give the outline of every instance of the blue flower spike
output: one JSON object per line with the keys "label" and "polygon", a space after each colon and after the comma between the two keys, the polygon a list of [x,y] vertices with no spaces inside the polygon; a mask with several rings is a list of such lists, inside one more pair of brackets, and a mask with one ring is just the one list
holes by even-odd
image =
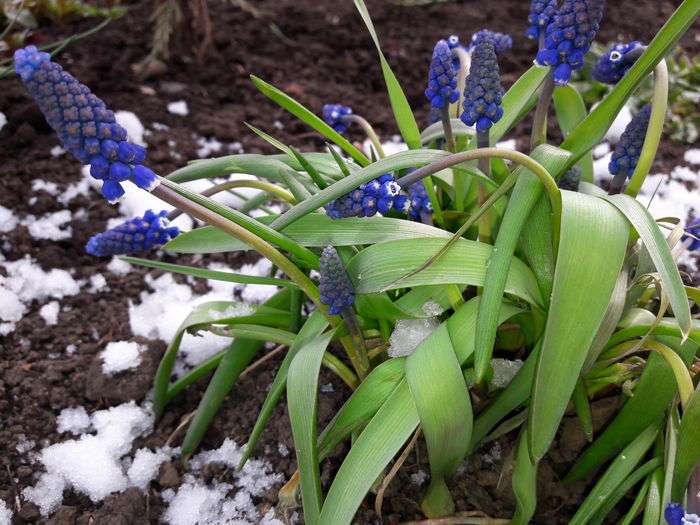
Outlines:
{"label": "blue flower spike", "polygon": [[478,44],[483,41],[489,42],[493,45],[496,52],[499,55],[506,53],[512,48],[513,42],[512,37],[507,34],[495,32],[485,29],[482,30],[477,32],[472,37],[470,45],[470,51],[473,51]]}
{"label": "blue flower spike", "polygon": [[546,28],[544,47],[537,53],[535,64],[542,66],[551,66],[553,73],[553,79],[556,85],[567,85],[571,78],[573,72],[581,68],[584,64],[584,56],[588,51],[598,31],[603,14],[604,0],[565,0]]}
{"label": "blue flower spike", "polygon": [[422,220],[424,216],[431,216],[433,213],[433,208],[426,190],[423,181],[418,181],[410,186],[408,189],[408,197],[409,203],[408,214],[411,219],[418,221]]}
{"label": "blue flower spike", "polygon": [[328,306],[330,314],[335,315],[341,314],[345,309],[350,307],[354,304],[355,298],[355,294],[353,286],[340,258],[336,250],[333,246],[327,246],[322,252],[320,259],[320,281],[319,285],[320,299],[322,303]]}
{"label": "blue flower spike", "polygon": [[546,28],[552,19],[557,9],[557,0],[532,0],[530,12],[528,16],[528,22],[530,25],[525,34],[527,38],[537,40],[541,34],[544,34]]}
{"label": "blue flower spike", "polygon": [[179,229],[169,224],[166,211],[155,212],[148,209],[143,216],[131,219],[114,228],[95,235],[90,238],[86,246],[87,253],[97,257],[104,257],[118,255],[131,255],[149,251],[165,244],[179,234]]}
{"label": "blue flower spike", "polygon": [[618,83],[641,55],[644,47],[639,41],[634,41],[629,43],[619,43],[614,45],[600,57],[595,66],[593,72],[594,79],[602,83],[613,85]]}
{"label": "blue flower spike", "polygon": [[325,208],[327,215],[333,219],[338,219],[352,217],[371,217],[378,213],[385,214],[392,210],[406,211],[406,198],[400,194],[401,188],[391,174],[385,174],[362,185],[349,193],[326,204]]}
{"label": "blue flower spike", "polygon": [[700,217],[693,217],[687,222],[686,233],[683,237],[682,241],[687,243],[687,250],[693,251],[700,250]]}
{"label": "blue flower spike", "polygon": [[346,132],[350,124],[348,120],[344,118],[352,114],[352,110],[350,107],[339,104],[325,104],[322,113],[323,120],[337,132],[343,134]]}
{"label": "blue flower spike", "polygon": [[457,101],[459,97],[459,93],[457,89],[457,79],[456,72],[453,66],[453,58],[451,50],[447,40],[442,39],[437,42],[434,49],[430,65],[428,79],[428,87],[425,91],[425,96],[430,102],[432,107],[439,109],[445,108],[448,105]]}
{"label": "blue flower spike", "polygon": [[635,115],[627,126],[615,148],[609,166],[609,172],[613,175],[623,174],[627,177],[631,177],[636,168],[645,138],[650,118],[651,110],[651,105],[646,105]]}
{"label": "blue flower spike", "polygon": [[500,81],[500,75],[496,51],[492,43],[485,40],[477,44],[472,54],[472,62],[469,74],[466,81],[464,96],[464,110],[460,117],[463,122],[469,126],[476,125],[477,132],[485,132],[495,123],[499,121],[503,114],[502,101],[503,91]]}
{"label": "blue flower spike", "polygon": [[672,502],[668,504],[664,512],[665,521],[670,525],[695,525],[700,524],[700,517],[696,514],[686,513],[685,510],[681,504]]}
{"label": "blue flower spike", "polygon": [[89,88],[65,71],[59,64],[52,62],[49,54],[38,50],[35,46],[28,46],[14,53],[15,69],[29,93],[34,98],[49,124],[56,133],[66,149],[82,163],[90,165],[90,174],[95,178],[103,181],[101,192],[110,203],[118,202],[124,195],[123,182],[130,181],[149,192],[159,184],[157,176],[143,164],[146,157],[145,149],[128,141],[126,130],[116,123],[114,113],[106,107],[105,103],[91,92]]}
{"label": "blue flower spike", "polygon": [[579,186],[581,178],[581,170],[578,166],[574,166],[569,170],[562,176],[558,182],[558,188],[571,191],[578,191]]}

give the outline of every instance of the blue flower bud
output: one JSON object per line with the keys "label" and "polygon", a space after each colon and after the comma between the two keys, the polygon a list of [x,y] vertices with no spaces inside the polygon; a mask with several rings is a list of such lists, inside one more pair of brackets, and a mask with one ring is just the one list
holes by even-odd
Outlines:
{"label": "blue flower bud", "polygon": [[131,219],[116,227],[91,237],[86,246],[86,251],[91,255],[99,257],[118,255],[130,255],[148,251],[154,248],[160,247],[179,234],[179,228],[169,226],[169,222],[166,217],[167,211],[156,213],[151,210],[147,210],[143,217],[138,217]]}
{"label": "blue flower bud", "polygon": [[682,241],[689,241],[688,246],[688,250],[693,251],[700,250],[700,217],[693,217],[687,222],[688,226],[686,229],[687,234],[692,234],[690,235],[684,235]]}
{"label": "blue flower bud", "polygon": [[553,71],[554,82],[558,85],[564,85],[568,84],[573,71],[582,68],[584,61],[584,57],[596,35],[603,15],[604,0],[564,0],[562,5],[547,26],[544,46],[538,53],[534,63],[543,66],[550,66]]}
{"label": "blue flower bud", "polygon": [[558,187],[561,189],[573,191],[578,191],[579,186],[581,178],[581,170],[578,166],[574,166],[563,175],[558,182]]}
{"label": "blue flower bud", "polygon": [[418,181],[410,186],[408,190],[409,196],[409,203],[410,207],[408,213],[409,217],[414,220],[421,220],[423,214],[432,215],[433,211],[433,208],[426,190],[423,181]]}
{"label": "blue flower bud", "polygon": [[665,519],[669,525],[693,525],[700,524],[700,518],[697,514],[686,513],[682,505],[678,503],[669,503],[664,511],[664,515]]}
{"label": "blue flower bud", "polygon": [[455,70],[453,66],[453,57],[449,46],[446,40],[439,40],[435,46],[429,70],[428,81],[428,87],[425,91],[425,96],[430,102],[432,107],[440,109],[458,100],[459,94],[457,87],[457,78]]}
{"label": "blue flower bud", "polygon": [[547,27],[556,12],[556,8],[557,0],[532,0],[530,12],[528,18],[528,22],[530,25],[525,33],[528,38],[533,39],[538,39],[540,35]]}
{"label": "blue flower bud", "polygon": [[627,177],[631,176],[636,168],[645,138],[649,122],[651,111],[651,105],[646,105],[635,115],[627,126],[615,148],[609,166],[609,173],[616,175],[621,172],[625,173]]}
{"label": "blue flower bud", "polygon": [[343,135],[347,130],[350,123],[343,118],[344,117],[352,114],[352,108],[338,104],[324,104],[322,114],[323,120],[337,132]]}
{"label": "blue flower bud", "polygon": [[600,82],[613,85],[619,82],[640,56],[639,51],[643,46],[640,42],[634,41],[627,44],[619,43],[614,45],[600,57],[595,66],[593,73],[594,79]]}
{"label": "blue flower bud", "polygon": [[90,92],[89,88],[63,70],[59,64],[52,62],[49,54],[38,50],[35,46],[28,46],[15,52],[15,69],[30,94],[34,98],[49,124],[56,133],[66,149],[84,164],[91,164],[90,172],[92,176],[103,181],[102,193],[109,202],[113,203],[120,199],[124,193],[121,183],[129,180],[144,189],[151,190],[158,184],[157,176],[151,171],[140,171],[141,177],[134,177],[134,169],[142,165],[146,156],[144,148],[127,142],[127,131],[116,123],[113,112],[107,109],[103,101]]}
{"label": "blue flower bud", "polygon": [[495,32],[485,29],[483,29],[475,33],[472,37],[470,48],[473,51],[478,44],[483,41],[489,42],[493,45],[496,52],[498,55],[505,53],[511,49],[513,44],[513,41],[511,36],[507,34]]}
{"label": "blue flower bud", "polygon": [[338,315],[346,308],[350,307],[354,304],[355,298],[354,288],[346,271],[339,257],[335,248],[331,246],[327,246],[322,252],[320,259],[320,278],[319,289],[321,302],[329,307],[329,313],[333,315]]}
{"label": "blue flower bud", "polygon": [[484,40],[478,43],[472,54],[472,61],[470,71],[466,81],[464,95],[464,110],[460,117],[465,124],[470,126],[475,125],[478,133],[486,131],[503,116],[502,99],[503,92],[500,81],[500,75],[496,52],[492,43]]}
{"label": "blue flower bud", "polygon": [[402,211],[403,201],[397,203],[396,199],[400,197],[400,187],[391,174],[385,174],[375,179],[369,181],[353,191],[326,204],[325,208],[327,215],[333,219],[352,217],[371,217],[377,213],[386,214],[393,208]]}

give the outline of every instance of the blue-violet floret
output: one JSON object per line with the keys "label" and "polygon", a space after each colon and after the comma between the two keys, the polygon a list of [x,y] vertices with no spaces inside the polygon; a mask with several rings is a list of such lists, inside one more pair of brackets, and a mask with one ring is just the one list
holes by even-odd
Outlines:
{"label": "blue-violet floret", "polygon": [[325,209],[328,216],[334,219],[353,217],[370,217],[378,213],[385,214],[393,208],[399,211],[405,211],[406,202],[405,197],[400,194],[400,187],[391,174],[385,174],[364,184],[349,193],[326,204]]}
{"label": "blue-violet floret", "polygon": [[457,78],[455,70],[453,66],[453,58],[451,50],[446,40],[440,39],[435,46],[429,70],[428,83],[428,87],[425,91],[425,96],[430,102],[432,107],[441,109],[458,100],[459,96],[457,88]]}
{"label": "blue-violet floret", "polygon": [[692,217],[688,223],[686,229],[687,235],[684,234],[683,241],[689,241],[687,246],[688,250],[693,251],[700,250],[700,217]]}
{"label": "blue-violet floret", "polygon": [[353,306],[355,299],[355,294],[353,286],[340,258],[335,248],[331,246],[327,246],[322,252],[320,259],[320,281],[319,285],[320,299],[322,303],[328,306],[330,315],[339,315],[344,309]]}
{"label": "blue-violet floret", "polygon": [[500,74],[496,52],[492,42],[482,41],[477,44],[472,54],[472,61],[470,71],[466,81],[464,96],[464,110],[460,117],[463,122],[469,126],[476,125],[477,132],[483,132],[487,130],[503,116],[502,100],[503,92],[500,81]]}
{"label": "blue-violet floret", "polygon": [[643,46],[639,41],[634,41],[626,44],[622,43],[615,44],[599,58],[594,68],[593,75],[594,79],[600,82],[613,85],[619,82],[626,73],[634,64],[641,54],[639,52]]}
{"label": "blue-violet floret", "polygon": [[615,148],[609,166],[609,173],[616,175],[621,172],[625,173],[627,177],[631,176],[636,168],[645,138],[649,122],[651,111],[651,105],[646,105],[635,115],[627,126]]}
{"label": "blue-violet floret", "polygon": [[410,186],[408,189],[408,195],[409,203],[408,214],[411,219],[416,220],[421,220],[423,215],[432,215],[433,209],[423,181],[418,181]]}
{"label": "blue-violet floret", "polygon": [[67,150],[84,164],[90,164],[90,172],[93,177],[103,181],[101,192],[110,203],[116,202],[125,194],[121,183],[129,180],[141,188],[149,191],[159,184],[157,177],[144,163],[146,156],[145,148],[128,142],[126,130],[116,122],[114,113],[107,108],[104,102],[92,93],[89,88],[65,71],[59,64],[52,62],[49,54],[38,50],[35,46],[28,46],[14,53],[15,69],[27,89],[39,106],[47,121],[56,133]]}
{"label": "blue-violet floret", "polygon": [[513,42],[512,37],[507,34],[495,32],[485,29],[483,29],[473,34],[470,46],[470,50],[473,51],[478,44],[483,41],[490,42],[494,47],[496,53],[500,55],[507,52],[512,48]]}
{"label": "blue-violet floret", "polygon": [[584,57],[596,35],[603,15],[604,0],[564,0],[562,5],[546,28],[545,47],[538,52],[535,63],[544,66],[550,66],[553,70],[553,78],[556,85],[566,85],[570,81],[572,72],[581,68],[584,64]]}
{"label": "blue-violet floret", "polygon": [[696,525],[700,524],[700,517],[696,514],[686,513],[682,505],[678,503],[669,503],[664,511],[664,515],[665,519],[669,525]]}
{"label": "blue-violet floret", "polygon": [[540,35],[543,33],[555,14],[557,9],[557,0],[532,0],[531,5],[530,12],[528,16],[528,22],[530,25],[525,34],[529,39],[538,39]]}
{"label": "blue-violet floret", "polygon": [[338,104],[324,104],[322,114],[323,120],[337,132],[343,134],[346,132],[349,126],[350,122],[343,117],[345,117],[352,114],[352,108]]}
{"label": "blue-violet floret", "polygon": [[154,248],[160,247],[179,234],[179,229],[169,224],[166,211],[155,212],[148,209],[143,216],[130,219],[116,227],[91,237],[86,246],[86,250],[90,255],[101,257],[120,255],[130,255],[148,251]]}

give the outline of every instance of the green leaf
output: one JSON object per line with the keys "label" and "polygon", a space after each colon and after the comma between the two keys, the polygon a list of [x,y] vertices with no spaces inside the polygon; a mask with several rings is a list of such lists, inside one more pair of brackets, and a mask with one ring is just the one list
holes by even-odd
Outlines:
{"label": "green leaf", "polygon": [[429,338],[428,342],[420,346],[406,361],[406,379],[412,394],[426,441],[431,469],[431,481],[421,506],[428,517],[446,516],[454,513],[454,505],[444,478],[453,474],[468,448],[472,427],[472,411],[467,387],[453,347],[447,325],[443,323]]}
{"label": "green leaf", "polygon": [[[587,114],[587,110],[583,99],[576,88],[571,85],[556,87],[553,94],[553,101],[559,125],[563,135],[567,137],[578,124],[586,118]],[[577,164],[581,170],[581,180],[592,183],[594,181],[593,172],[593,162],[592,155],[589,151],[581,157]]]}
{"label": "green leaf", "polygon": [[363,167],[370,163],[366,156],[346,139],[327,124],[312,112],[295,100],[274,86],[251,74],[251,80],[262,93],[337,145]]}
{"label": "green leaf", "polygon": [[408,147],[412,149],[416,149],[421,147],[420,133],[415,118],[404,93],[397,79],[382,52],[377,35],[368,11],[363,0],[354,0],[355,5],[359,12],[371,36],[377,50],[392,109],[401,134]]}
{"label": "green leaf", "polygon": [[546,325],[533,388],[528,427],[530,451],[533,459],[540,460],[549,448],[573,391],[588,350],[605,313],[625,256],[628,233],[626,221],[611,205],[604,205],[601,199],[574,192],[562,191],[563,206],[560,237],[551,303]]}
{"label": "green leaf", "polygon": [[300,482],[305,522],[311,525],[318,523],[322,500],[317,441],[317,399],[318,379],[323,355],[335,331],[330,331],[305,343],[294,357],[289,367],[287,383],[287,403],[300,477]]}
{"label": "green leaf", "polygon": [[[442,122],[436,122],[423,130],[420,136],[422,144],[427,145],[433,141],[444,137],[444,131]],[[452,118],[450,120],[452,131],[454,137],[462,136],[472,138],[475,134],[474,129],[466,125],[460,119]]]}
{"label": "green leaf", "polygon": [[662,468],[658,468],[651,476],[651,481],[644,511],[642,525],[660,525],[662,519],[663,513],[661,505],[664,476]]}
{"label": "green leaf", "polygon": [[286,145],[272,136],[256,127],[246,122],[244,124],[252,131],[261,138],[276,148],[290,156],[292,156],[291,149]]}
{"label": "green leaf", "polygon": [[[295,282],[287,280],[269,277],[261,277],[222,271],[210,270],[203,268],[192,267],[133,257],[125,256],[119,257],[126,262],[151,268],[160,269],[171,272],[194,276],[195,277],[220,281],[247,284],[269,285],[298,288]],[[234,242],[236,240],[231,237],[220,230],[215,230]]]}
{"label": "green leaf", "polygon": [[316,168],[296,149],[290,146],[290,150],[293,156],[307,173],[318,187],[320,189],[325,189],[328,185]]}
{"label": "green leaf", "polygon": [[512,525],[526,525],[530,522],[535,513],[537,500],[537,464],[532,462],[528,450],[527,437],[527,433],[525,430],[520,433],[516,455],[515,464],[512,479],[513,490],[516,502],[516,509],[512,521]]}
{"label": "green leaf", "polygon": [[329,324],[322,312],[314,311],[309,317],[297,335],[294,342],[290,347],[277,372],[259,413],[239,464],[240,469],[250,457],[266,425],[286,386],[288,371],[292,360],[302,346],[320,336]]}
{"label": "green leaf", "polygon": [[690,307],[682,279],[665,238],[658,225],[645,207],[638,201],[627,195],[616,195],[606,196],[605,199],[619,209],[627,218],[639,235],[647,250],[660,276],[664,291],[667,295],[675,316],[679,323],[684,337],[688,337],[691,327]]}
{"label": "green leaf", "polygon": [[[632,472],[644,455],[651,447],[659,431],[659,425],[652,425],[646,429],[629,445],[623,451],[611,464],[604,474],[598,481],[569,523],[573,525],[582,525],[588,522],[617,488]],[[658,462],[651,470],[659,467]]]}
{"label": "green leaf", "polygon": [[[446,240],[430,238],[415,238],[378,243],[368,247],[352,258],[347,267],[348,272],[358,294],[379,292],[384,290],[426,285],[447,284],[466,284],[483,287],[486,268],[492,249],[490,245],[464,239],[460,239],[439,259],[426,269],[397,283],[396,280],[412,271],[432,256],[445,244]],[[536,305],[541,304],[541,299],[536,281],[530,271],[521,261],[514,259],[510,270],[506,278],[506,291]]]}
{"label": "green leaf", "polygon": [[685,492],[692,472],[700,459],[700,435],[697,434],[700,422],[700,387],[694,392],[683,413],[678,433],[678,440],[671,494],[671,501],[680,502],[684,501]]}

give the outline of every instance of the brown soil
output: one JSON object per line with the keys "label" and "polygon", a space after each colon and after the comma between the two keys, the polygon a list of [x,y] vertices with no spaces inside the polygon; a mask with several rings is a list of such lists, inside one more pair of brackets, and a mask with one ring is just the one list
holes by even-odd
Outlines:
{"label": "brown soil", "polygon": [[[268,80],[318,112],[324,102],[342,102],[376,123],[377,131],[385,137],[396,133],[372,43],[351,3],[326,0],[257,1],[261,19],[225,2],[210,2],[213,24],[213,46],[199,63],[192,44],[177,42],[168,68],[160,77],[140,82],[130,67],[144,57],[150,47],[150,2],[131,2],[129,14],[96,35],[71,45],[61,56],[61,63],[115,109],[134,111],[148,129],[155,121],[171,127],[148,135],[150,164],[162,174],[182,164],[173,158],[167,141],[174,140],[183,159],[196,158],[195,134],[228,142],[240,141],[246,152],[271,152],[271,148],[244,128],[244,120],[271,133],[284,142],[306,149],[322,146],[318,137],[258,93],[246,77],[250,72]],[[126,524],[156,523],[164,508],[158,493],[183,471],[175,464],[144,494],[133,489],[95,505],[85,497],[66,493],[63,507],[48,520],[39,520],[37,508],[18,497],[22,488],[33,483],[33,468],[15,448],[20,434],[42,446],[63,439],[55,431],[55,416],[64,408],[82,404],[89,412],[131,399],[143,400],[164,344],[147,340],[149,352],[138,372],[104,378],[97,371],[97,354],[108,341],[130,339],[127,306],[143,288],[145,271],[136,269],[123,278],[107,272],[104,262],[86,255],[83,248],[88,238],[117,213],[101,199],[78,197],[70,203],[70,210],[87,209],[87,219],[72,221],[73,238],[62,242],[36,241],[23,226],[1,237],[0,250],[9,261],[29,254],[45,268],[74,269],[76,279],[103,272],[110,289],[97,294],[84,293],[63,299],[58,326],[46,327],[35,304],[10,336],[0,339],[0,451],[0,496],[15,512],[15,522]],[[464,38],[481,27],[512,33],[516,44],[500,65],[507,85],[531,64],[533,45],[522,37],[528,1],[452,2],[419,7],[401,7],[382,0],[368,3],[385,52],[421,122],[426,121],[427,107],[422,95],[428,58],[435,40],[456,32]],[[59,143],[15,78],[1,81],[0,109],[10,121],[0,132],[0,204],[22,215],[55,212],[62,208],[48,193],[39,192],[35,203],[29,204],[28,184],[37,177],[57,184],[61,190],[80,179],[78,164],[68,156],[52,157],[48,151]],[[513,506],[508,475],[513,439],[510,435],[476,453],[452,483],[458,510],[481,510],[493,516],[508,516]],[[584,442],[574,418],[564,422],[561,442],[541,468],[538,523],[566,523],[580,499],[584,485],[563,488],[557,483]],[[203,448],[218,447],[226,436],[245,442],[279,361],[268,364],[237,385],[205,438]],[[633,39],[648,41],[680,1],[644,0],[631,7],[628,2],[609,2],[600,40]],[[418,469],[427,470],[425,451],[420,446],[390,487],[384,502],[384,517],[389,524],[419,517],[420,488],[409,480]],[[275,471],[290,475],[294,468],[293,454],[283,458],[277,451],[278,441],[293,449],[284,402],[277,409],[258,450],[273,463]],[[152,435],[136,445],[162,446],[184,415],[195,408],[206,382],[201,382],[172,404]],[[320,395],[319,417],[326,421],[349,394],[333,377],[323,376],[322,383],[333,382],[335,391]],[[681,163],[683,147],[665,141],[655,168],[659,172]],[[88,28],[94,21],[73,21],[38,34],[40,40],[48,41]],[[183,98],[189,105],[190,115],[185,118],[167,113],[166,104]],[[370,496],[358,515],[357,523],[376,523]],[[322,467],[326,483],[342,457],[340,453]],[[241,264],[236,254],[218,257],[233,267]],[[689,36],[682,43],[694,54],[700,45]],[[277,504],[273,490],[260,502],[263,506]],[[604,401],[598,406],[602,421],[610,408]],[[66,356],[64,348],[75,343],[78,352]],[[526,124],[516,131],[520,137],[528,136]]]}

